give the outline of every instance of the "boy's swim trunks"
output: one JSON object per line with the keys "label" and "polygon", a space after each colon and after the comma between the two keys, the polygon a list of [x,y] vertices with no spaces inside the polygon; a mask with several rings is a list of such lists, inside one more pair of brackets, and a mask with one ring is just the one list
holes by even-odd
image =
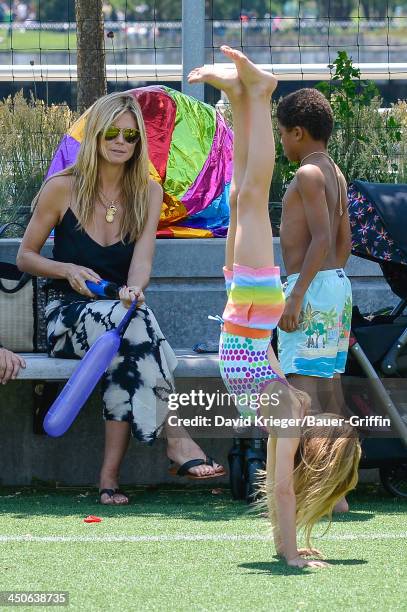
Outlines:
{"label": "boy's swim trunks", "polygon": [[[349,343],[352,311],[352,295],[350,282],[342,269],[321,271],[317,273],[305,294],[300,319],[300,325],[296,331],[288,333],[278,329],[278,357],[283,371],[286,375],[291,373],[299,375],[332,378],[335,373],[344,373]],[[284,297],[288,298],[294,286],[299,274],[288,275]]]}

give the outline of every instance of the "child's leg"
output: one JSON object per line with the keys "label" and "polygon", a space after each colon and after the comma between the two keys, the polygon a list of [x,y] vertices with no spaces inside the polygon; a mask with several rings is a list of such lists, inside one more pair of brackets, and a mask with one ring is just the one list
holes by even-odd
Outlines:
{"label": "child's leg", "polygon": [[249,134],[249,106],[247,93],[238,76],[237,70],[211,66],[203,66],[193,70],[188,77],[190,83],[205,82],[225,92],[231,105],[233,121],[234,136],[233,149],[233,172],[230,195],[230,219],[226,243],[225,265],[229,270],[233,270],[235,237],[237,222],[237,204],[239,192],[245,176],[248,152]]}
{"label": "child's leg", "polygon": [[[235,63],[238,74],[247,92],[249,112],[249,139],[247,161],[245,175],[238,194],[237,221],[234,255],[234,262],[243,265],[255,268],[274,266],[272,234],[268,208],[269,191],[274,167],[275,155],[274,140],[271,119],[270,99],[277,83],[275,77],[260,70],[240,52],[223,46],[222,51]],[[231,99],[232,111],[235,104]]]}

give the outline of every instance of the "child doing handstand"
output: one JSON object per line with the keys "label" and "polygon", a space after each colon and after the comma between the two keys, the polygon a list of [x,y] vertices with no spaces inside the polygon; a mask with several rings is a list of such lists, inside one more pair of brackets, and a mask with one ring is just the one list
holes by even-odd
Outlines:
{"label": "child doing handstand", "polygon": [[[191,72],[189,79],[190,83],[205,82],[225,91],[231,104],[234,124],[234,170],[230,200],[231,217],[226,246],[226,258],[224,270],[228,300],[223,316],[224,322],[220,343],[220,365],[222,377],[229,393],[242,397],[252,393],[280,393],[280,410],[301,420],[309,404],[308,396],[288,385],[270,344],[271,331],[276,327],[284,308],[284,300],[278,267],[274,265],[272,234],[268,208],[268,199],[275,159],[275,151],[269,102],[277,84],[276,77],[259,69],[239,51],[223,46],[220,50],[236,64],[234,69],[204,66]],[[325,567],[326,562],[306,557],[319,555],[318,551],[310,548],[310,533],[316,522],[324,515],[330,515],[336,502],[356,485],[360,450],[358,440],[351,427],[345,425],[333,431],[329,425],[324,428],[303,428],[290,436],[271,431],[269,435],[265,487],[277,553],[285,558],[289,566]],[[305,528],[307,549],[297,548],[297,527]]]}

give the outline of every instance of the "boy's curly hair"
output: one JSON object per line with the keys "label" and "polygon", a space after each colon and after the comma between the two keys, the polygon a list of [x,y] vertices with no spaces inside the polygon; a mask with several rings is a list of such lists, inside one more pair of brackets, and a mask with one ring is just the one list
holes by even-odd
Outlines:
{"label": "boy's curly hair", "polygon": [[327,143],[332,133],[334,120],[332,109],[327,99],[318,90],[311,88],[303,88],[284,97],[280,102],[277,108],[277,119],[282,126],[288,129],[299,127],[305,128],[313,139]]}

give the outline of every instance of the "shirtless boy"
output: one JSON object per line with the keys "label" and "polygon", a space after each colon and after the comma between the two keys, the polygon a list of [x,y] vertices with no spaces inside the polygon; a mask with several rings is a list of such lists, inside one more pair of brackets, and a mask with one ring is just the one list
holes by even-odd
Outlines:
{"label": "shirtless boy", "polygon": [[[336,379],[345,369],[349,339],[352,299],[350,282],[343,270],[351,251],[351,236],[347,205],[347,188],[344,176],[327,153],[327,144],[333,128],[333,117],[331,107],[323,95],[317,89],[300,89],[282,99],[277,110],[278,125],[285,154],[292,161],[300,162],[300,166],[284,197],[280,234],[282,254],[287,274],[286,306],[279,323],[279,357],[282,369],[293,385],[310,393],[314,401],[325,387],[320,379]],[[346,511],[347,505],[345,501],[335,509]],[[331,392],[335,393],[334,383],[330,382]],[[321,409],[327,409],[325,404]]]}

